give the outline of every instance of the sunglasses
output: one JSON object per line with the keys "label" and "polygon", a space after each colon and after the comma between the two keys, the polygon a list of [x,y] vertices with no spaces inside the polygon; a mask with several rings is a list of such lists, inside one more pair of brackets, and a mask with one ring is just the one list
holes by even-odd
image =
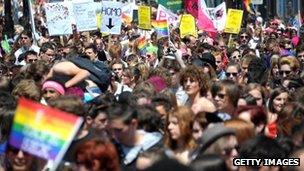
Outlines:
{"label": "sunglasses", "polygon": [[248,36],[240,36],[241,39],[248,39],[250,37]]}
{"label": "sunglasses", "polygon": [[217,93],[217,95],[220,99],[224,99],[226,95],[226,94],[221,93]]}
{"label": "sunglasses", "polygon": [[39,59],[30,59],[28,60],[30,64],[31,63],[38,61],[37,60]]}
{"label": "sunglasses", "polygon": [[300,58],[304,58],[304,55],[299,55],[296,57]]}
{"label": "sunglasses", "polygon": [[235,56],[230,57],[234,59],[241,58],[241,55],[237,55]]}
{"label": "sunglasses", "polygon": [[231,77],[231,76],[235,77],[239,74],[237,73],[226,73],[226,77]]}
{"label": "sunglasses", "polygon": [[118,71],[122,70],[122,68],[114,68],[113,71]]}
{"label": "sunglasses", "polygon": [[283,74],[288,75],[292,72],[290,71],[279,71],[280,76],[281,75],[285,75]]}
{"label": "sunglasses", "polygon": [[228,147],[223,149],[225,155],[230,155],[234,149],[237,151],[239,151],[240,147],[241,146],[237,145],[233,147]]}

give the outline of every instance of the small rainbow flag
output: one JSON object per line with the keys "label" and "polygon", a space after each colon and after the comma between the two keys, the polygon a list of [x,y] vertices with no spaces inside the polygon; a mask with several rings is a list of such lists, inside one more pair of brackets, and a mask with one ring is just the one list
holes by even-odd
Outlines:
{"label": "small rainbow flag", "polygon": [[131,24],[132,20],[132,16],[127,15],[129,14],[123,13],[122,14],[122,21],[126,24]]}
{"label": "small rainbow flag", "polygon": [[147,45],[147,41],[145,37],[143,36],[144,37],[140,37],[138,43],[138,48],[139,50],[143,50],[146,46]]}
{"label": "small rainbow flag", "polygon": [[243,3],[246,9],[246,11],[247,11],[252,14],[254,14],[254,13],[251,8],[250,6],[251,2],[251,0],[243,0]]}
{"label": "small rainbow flag", "polygon": [[158,35],[161,36],[169,36],[169,33],[167,20],[155,20],[153,21],[152,21],[151,25],[152,23],[152,25],[156,30]]}
{"label": "small rainbow flag", "polygon": [[16,148],[20,149],[38,157],[49,160],[53,161],[55,166],[59,164],[69,146],[77,132],[83,120],[82,118],[68,113],[63,112],[59,110],[48,107],[32,101],[21,98],[19,101],[18,106],[15,113],[14,120],[9,140],[9,144]]}

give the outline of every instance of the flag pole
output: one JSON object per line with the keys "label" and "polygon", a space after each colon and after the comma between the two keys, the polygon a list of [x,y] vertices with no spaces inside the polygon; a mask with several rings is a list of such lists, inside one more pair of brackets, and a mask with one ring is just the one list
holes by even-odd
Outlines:
{"label": "flag pole", "polygon": [[32,4],[31,0],[28,0],[29,8],[30,17],[31,23],[31,27],[32,31],[33,39],[35,43],[36,44],[37,44],[36,31],[35,26],[34,13],[32,8]]}

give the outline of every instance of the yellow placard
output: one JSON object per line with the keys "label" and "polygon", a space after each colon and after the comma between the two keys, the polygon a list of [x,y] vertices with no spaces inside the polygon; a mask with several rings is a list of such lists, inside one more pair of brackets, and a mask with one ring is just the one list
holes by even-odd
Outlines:
{"label": "yellow placard", "polygon": [[149,30],[151,29],[151,10],[149,6],[139,6],[138,11],[138,23],[139,21],[138,27],[142,29]]}
{"label": "yellow placard", "polygon": [[226,22],[224,32],[228,33],[237,34],[239,33],[241,27],[243,14],[243,10],[232,9],[228,9],[228,13]]}
{"label": "yellow placard", "polygon": [[180,21],[180,27],[179,25],[180,30],[180,34],[181,38],[183,38],[188,35],[191,35],[195,37],[198,37],[198,35],[196,27],[195,19],[192,15],[188,14],[184,14],[186,15],[182,15]]}

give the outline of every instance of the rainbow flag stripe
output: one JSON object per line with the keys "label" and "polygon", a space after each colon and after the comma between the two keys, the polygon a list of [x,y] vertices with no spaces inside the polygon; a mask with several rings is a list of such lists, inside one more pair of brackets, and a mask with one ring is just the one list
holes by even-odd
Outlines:
{"label": "rainbow flag stripe", "polygon": [[62,158],[67,149],[80,126],[83,120],[79,117],[45,106],[41,105],[41,104],[24,99],[20,99],[14,118],[14,122],[12,128],[9,141],[10,145],[25,151],[42,158],[54,161],[59,159],[57,158]]}
{"label": "rainbow flag stripe", "polygon": [[163,36],[168,36],[169,34],[168,25],[167,20],[154,20],[153,22],[152,20],[152,25],[156,30],[158,34],[158,35]]}
{"label": "rainbow flag stripe", "polygon": [[248,13],[253,13],[253,12],[250,6],[251,2],[251,0],[243,0],[243,3],[246,9],[246,11],[250,12]]}
{"label": "rainbow flag stripe", "polygon": [[139,39],[138,48],[139,50],[143,50],[146,46],[147,45],[147,41],[145,37],[144,36],[140,38]]}

